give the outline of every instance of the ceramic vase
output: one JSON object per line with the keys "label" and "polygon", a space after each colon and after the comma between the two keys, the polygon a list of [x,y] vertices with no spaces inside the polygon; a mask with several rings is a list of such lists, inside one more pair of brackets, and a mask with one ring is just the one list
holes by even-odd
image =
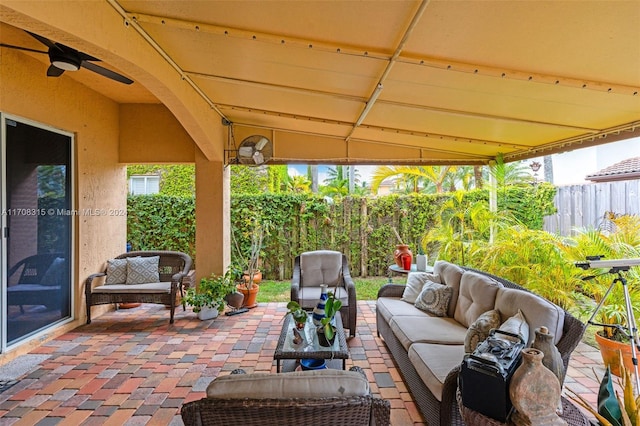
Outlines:
{"label": "ceramic vase", "polygon": [[328,285],[324,284],[320,285],[321,291],[320,297],[314,309],[313,308],[312,318],[314,325],[319,326],[321,325],[321,321],[325,316],[325,304],[328,297]]}
{"label": "ceramic vase", "polygon": [[406,264],[408,263],[409,269],[413,259],[413,255],[408,245],[404,244],[398,244],[394,253],[394,258],[397,265],[402,268],[405,269]]}
{"label": "ceramic vase", "polygon": [[427,263],[427,255],[422,254],[418,254],[416,257],[416,267],[417,271],[426,271]]}
{"label": "ceramic vase", "polygon": [[[544,354],[542,362],[544,366],[548,368],[557,378],[561,385],[564,381],[564,376],[565,374],[563,361],[560,353],[554,343],[554,335],[548,332],[546,327],[543,326],[535,330],[535,337],[531,347],[540,350]],[[558,414],[562,414],[562,401],[559,399],[557,410]]]}
{"label": "ceramic vase", "polygon": [[567,425],[565,421],[558,416],[556,409],[561,393],[560,383],[554,374],[542,364],[544,355],[540,350],[533,348],[524,348],[522,352],[522,363],[515,372],[510,382],[509,393],[512,404],[515,410],[511,417],[513,424],[517,426],[544,426]]}

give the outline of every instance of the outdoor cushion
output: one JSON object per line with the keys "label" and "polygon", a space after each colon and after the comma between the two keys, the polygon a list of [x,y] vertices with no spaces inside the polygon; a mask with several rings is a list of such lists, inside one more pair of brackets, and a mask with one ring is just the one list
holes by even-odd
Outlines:
{"label": "outdoor cushion", "polygon": [[429,316],[424,314],[420,316],[407,316],[395,317],[390,321],[389,326],[402,345],[407,349],[414,343],[418,342],[427,343],[433,343],[447,345],[463,345],[467,329],[459,324],[453,318]]}
{"label": "outdoor cushion", "polygon": [[451,300],[453,289],[452,287],[441,284],[430,282],[426,282],[416,300],[415,305],[417,308],[435,316],[442,317],[447,316],[448,308]]}
{"label": "outdoor cushion", "polygon": [[470,326],[465,337],[465,353],[471,353],[476,349],[477,345],[485,340],[489,335],[491,329],[497,329],[501,323],[500,313],[496,310],[490,310],[479,316]]}
{"label": "outdoor cushion", "polygon": [[[304,308],[313,308],[316,306],[321,294],[321,287],[300,287],[299,294],[299,301],[300,305]],[[326,290],[329,292],[335,292],[336,298],[341,301],[343,306],[348,306],[348,294],[345,288],[341,287],[335,288],[330,287]]]}
{"label": "outdoor cushion", "polygon": [[455,368],[461,364],[464,356],[464,345],[446,345],[426,343],[415,343],[408,349],[408,357],[416,371],[433,395],[438,401],[442,401],[442,393],[444,381],[449,373]]}
{"label": "outdoor cushion", "polygon": [[440,277],[440,282],[452,287],[453,291],[448,311],[447,316],[454,317],[456,307],[458,299],[461,278],[464,272],[463,268],[449,262],[439,260],[434,265],[434,274]]}
{"label": "outdoor cushion", "polygon": [[98,286],[92,289],[92,293],[130,293],[134,294],[139,293],[158,293],[158,291],[165,291],[170,294],[171,286],[171,282],[157,282],[155,283],[149,283],[133,285],[129,284],[115,284]]}
{"label": "outdoor cushion", "polygon": [[377,298],[376,305],[377,310],[387,323],[389,323],[393,317],[408,316],[417,316],[421,317],[428,316],[425,312],[419,310],[412,304],[403,301],[399,298],[389,297],[381,297]]}
{"label": "outdoor cushion", "polygon": [[[529,326],[520,309],[517,314],[509,318],[500,325],[498,329],[504,331],[520,336],[523,342],[527,343],[529,340],[530,331],[529,333]],[[501,338],[508,340],[517,341],[514,337],[502,335],[495,336]]]}
{"label": "outdoor cushion", "polygon": [[469,327],[481,314],[494,308],[496,296],[498,289],[502,287],[500,283],[487,276],[471,271],[466,271],[462,276],[460,283],[460,287],[457,304],[455,308],[454,318],[465,327]]}
{"label": "outdoor cushion", "polygon": [[410,272],[407,277],[407,279],[404,291],[402,295],[402,300],[409,303],[413,304],[416,300],[426,282],[430,282],[441,283],[440,278],[436,275],[430,273],[422,272]]}
{"label": "outdoor cushion", "polygon": [[276,398],[280,399],[293,398],[315,398],[353,396],[366,396],[370,394],[370,388],[367,380],[360,372],[329,369],[324,370],[295,372],[274,374],[270,373],[235,374],[216,377],[208,386],[206,392],[208,398]]}
{"label": "outdoor cushion", "polygon": [[126,283],[127,275],[127,259],[109,259],[107,262],[107,268],[106,273],[105,284],[109,285],[112,284],[122,284]]}
{"label": "outdoor cushion", "polygon": [[329,288],[334,287],[339,284],[342,276],[342,253],[337,251],[322,250],[307,252],[300,254],[300,262],[302,281],[301,288],[312,286],[318,286],[322,284],[327,284]]}
{"label": "outdoor cushion", "polygon": [[[521,310],[529,326],[530,330],[535,330],[542,326],[548,327],[549,333],[554,334],[554,343],[557,344],[561,337],[564,323],[564,311],[559,307],[544,299],[539,296],[529,292],[510,288],[502,288],[497,292],[495,308],[499,310],[503,319],[513,316],[517,313],[518,309]],[[532,332],[529,337],[529,345],[536,334]]]}
{"label": "outdoor cushion", "polygon": [[159,271],[158,273],[159,256],[154,256],[144,257],[135,257],[127,258],[127,271],[126,284],[137,284],[154,283],[159,281]]}

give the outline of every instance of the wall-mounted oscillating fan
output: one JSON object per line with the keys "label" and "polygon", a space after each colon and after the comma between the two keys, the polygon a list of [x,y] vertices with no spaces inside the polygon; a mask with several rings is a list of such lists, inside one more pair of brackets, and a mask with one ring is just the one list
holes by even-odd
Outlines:
{"label": "wall-mounted oscillating fan", "polygon": [[246,138],[242,141],[238,150],[237,159],[240,164],[251,165],[261,165],[267,162],[271,159],[273,152],[272,142],[264,136],[260,135],[253,135]]}

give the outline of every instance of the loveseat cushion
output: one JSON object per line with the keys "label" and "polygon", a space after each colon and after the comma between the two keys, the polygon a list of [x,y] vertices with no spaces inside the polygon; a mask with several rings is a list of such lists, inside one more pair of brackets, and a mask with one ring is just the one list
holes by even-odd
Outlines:
{"label": "loveseat cushion", "polygon": [[415,343],[409,349],[408,356],[413,366],[422,380],[437,400],[441,402],[444,381],[449,373],[455,368],[461,364],[464,356],[464,345],[446,345],[426,343]]}
{"label": "loveseat cushion", "polygon": [[440,278],[440,282],[452,287],[453,289],[452,295],[448,311],[447,316],[452,317],[454,316],[455,310],[457,303],[461,279],[464,270],[459,266],[449,262],[440,260],[435,262],[434,267],[434,275],[436,275]]}
{"label": "loveseat cushion", "polygon": [[554,343],[557,344],[561,337],[564,324],[564,312],[561,308],[537,295],[526,291],[509,288],[500,288],[497,293],[495,303],[495,307],[500,313],[503,320],[517,314],[520,309],[529,326],[529,340],[528,344],[530,344],[535,336],[535,330],[542,326],[548,327],[549,333],[554,334]]}
{"label": "loveseat cushion", "polygon": [[275,398],[281,399],[286,398],[316,398],[352,396],[366,396],[370,394],[370,388],[367,380],[360,372],[327,369],[326,370],[294,372],[277,374],[267,373],[235,374],[217,377],[207,386],[206,395],[210,398]]}
{"label": "loveseat cushion", "polygon": [[378,312],[387,323],[389,323],[393,317],[408,316],[427,316],[427,314],[419,310],[412,304],[403,301],[399,298],[391,297],[379,297],[376,302],[376,308]]}
{"label": "loveseat cushion", "polygon": [[105,280],[105,284],[109,285],[114,284],[122,284],[126,283],[127,275],[127,259],[109,259],[107,262],[106,276]]}
{"label": "loveseat cushion", "polygon": [[139,284],[154,283],[159,281],[159,274],[158,270],[159,266],[159,256],[152,256],[144,257],[141,256],[137,257],[127,257],[127,269],[126,284],[135,285]]}
{"label": "loveseat cushion", "polygon": [[407,277],[407,279],[404,291],[402,295],[402,300],[409,303],[415,303],[418,296],[422,290],[425,283],[430,282],[440,283],[440,278],[436,275],[424,272],[410,272]]}
{"label": "loveseat cushion", "polygon": [[494,308],[497,292],[503,285],[491,278],[479,273],[471,271],[465,271],[461,278],[457,304],[456,303],[454,318],[465,327],[469,327],[480,315]]}
{"label": "loveseat cushion", "polygon": [[431,343],[447,345],[463,345],[466,335],[467,329],[456,322],[453,318],[429,316],[425,315],[418,316],[399,316],[395,317],[390,321],[389,325],[392,331],[406,350],[414,343]]}
{"label": "loveseat cushion", "polygon": [[134,294],[143,293],[157,293],[160,291],[164,291],[170,294],[171,288],[171,282],[157,282],[159,283],[131,284],[114,284],[98,286],[92,289],[92,293],[130,293]]}

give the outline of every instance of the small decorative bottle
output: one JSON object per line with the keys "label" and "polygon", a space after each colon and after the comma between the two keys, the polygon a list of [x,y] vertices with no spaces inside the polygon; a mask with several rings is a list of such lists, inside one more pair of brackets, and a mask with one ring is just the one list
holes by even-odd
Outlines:
{"label": "small decorative bottle", "polygon": [[329,285],[323,284],[320,285],[321,289],[321,293],[320,297],[316,306],[313,310],[312,317],[313,323],[317,326],[321,326],[321,319],[325,317],[325,304],[328,297],[327,289]]}

